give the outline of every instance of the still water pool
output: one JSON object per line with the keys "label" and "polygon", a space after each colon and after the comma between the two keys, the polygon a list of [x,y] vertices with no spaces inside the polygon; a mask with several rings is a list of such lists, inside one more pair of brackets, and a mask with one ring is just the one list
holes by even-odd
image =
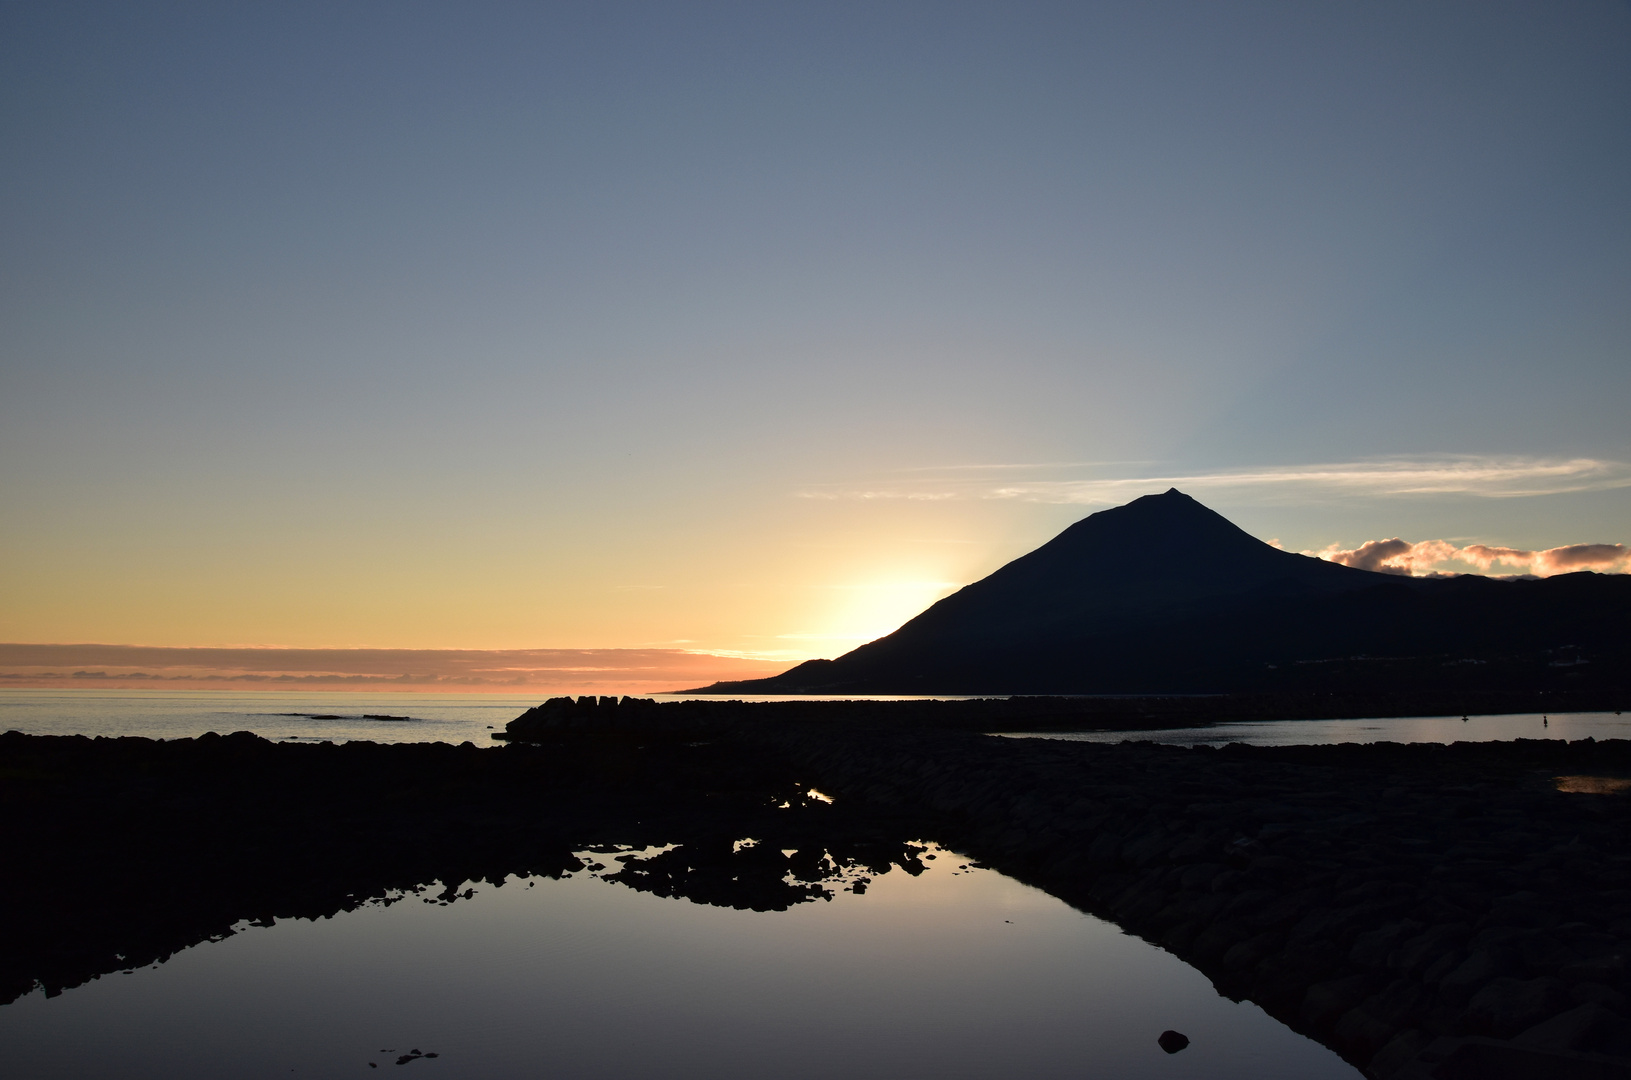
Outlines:
{"label": "still water pool", "polygon": [[[583,872],[560,878],[513,878],[444,906],[431,890],[316,921],[288,920],[197,945],[152,968],[106,976],[50,999],[35,991],[0,1009],[0,1041],[10,1077],[357,1077],[404,1068],[425,1077],[681,1078],[1206,1078],[1210,1080],[1317,1080],[1360,1076],[1331,1052],[1287,1029],[1256,1008],[1219,997],[1205,977],[1168,954],[1044,893],[931,846],[928,870],[914,877],[896,869],[878,876],[863,896],[848,892],[779,912],[742,911],[643,894]],[[1192,1044],[1170,1056],[1155,1041],[1165,1028],[1185,1033]]]}

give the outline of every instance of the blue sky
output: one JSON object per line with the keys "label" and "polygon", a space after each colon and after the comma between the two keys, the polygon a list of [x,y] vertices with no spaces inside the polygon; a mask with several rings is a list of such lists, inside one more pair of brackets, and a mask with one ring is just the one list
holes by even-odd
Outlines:
{"label": "blue sky", "polygon": [[0,4],[0,498],[0,639],[154,644],[532,648],[675,646],[774,655],[833,655],[1041,542],[1082,514],[1175,483],[1262,537],[1309,551],[1388,537],[1535,548],[1631,538],[1631,5],[1548,4]]}

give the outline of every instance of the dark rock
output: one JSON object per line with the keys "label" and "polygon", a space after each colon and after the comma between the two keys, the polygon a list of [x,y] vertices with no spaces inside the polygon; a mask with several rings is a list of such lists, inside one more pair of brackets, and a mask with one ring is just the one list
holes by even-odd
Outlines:
{"label": "dark rock", "polygon": [[1161,1032],[1158,1038],[1158,1044],[1168,1055],[1180,1052],[1189,1046],[1190,1040],[1183,1034],[1171,1029]]}
{"label": "dark rock", "polygon": [[1369,996],[1375,988],[1375,980],[1371,975],[1357,974],[1340,979],[1314,984],[1308,987],[1301,1006],[1299,1016],[1303,1025],[1317,1031],[1329,1031],[1342,1016]]}
{"label": "dark rock", "polygon": [[1541,1051],[1487,1038],[1439,1038],[1422,1050],[1417,1058],[1390,1074],[1374,1071],[1385,1080],[1631,1080],[1631,1070],[1622,1063],[1602,1056]]}
{"label": "dark rock", "polygon": [[1366,1062],[1391,1041],[1401,1028],[1412,1026],[1411,1021],[1426,1012],[1431,1000],[1431,993],[1419,985],[1407,980],[1398,980],[1343,1015],[1333,1030],[1333,1036],[1338,1045],[1355,1060]]}
{"label": "dark rock", "polygon": [[1458,969],[1467,959],[1467,955],[1464,951],[1452,948],[1447,950],[1422,972],[1421,980],[1425,985],[1438,986],[1452,972]]}
{"label": "dark rock", "polygon": [[1565,988],[1559,980],[1549,977],[1525,980],[1502,976],[1494,980],[1473,996],[1460,1020],[1463,1030],[1471,1034],[1486,1035],[1502,1038],[1510,1037],[1560,1012],[1571,1003]]}
{"label": "dark rock", "polygon": [[1411,1028],[1399,1033],[1373,1056],[1367,1066],[1367,1071],[1374,1077],[1392,1077],[1416,1059],[1433,1041],[1432,1037],[1419,1029]]}
{"label": "dark rock", "polygon": [[1570,989],[1570,999],[1583,1004],[1591,1001],[1623,1016],[1631,1017],[1631,998],[1607,985],[1591,982],[1581,982],[1573,985]]}
{"label": "dark rock", "polygon": [[1352,962],[1360,967],[1378,969],[1388,966],[1388,957],[1400,943],[1423,929],[1422,924],[1407,920],[1390,922],[1377,929],[1357,936],[1349,955]]}
{"label": "dark rock", "polygon": [[1464,924],[1439,925],[1401,943],[1387,958],[1387,967],[1406,972],[1416,972],[1430,967],[1437,961],[1449,954],[1459,952],[1458,947],[1472,935],[1472,928]]}
{"label": "dark rock", "polygon": [[1490,951],[1478,950],[1472,953],[1457,967],[1442,979],[1438,985],[1440,999],[1447,1004],[1458,1007],[1465,1005],[1480,988],[1509,970],[1509,966],[1499,960]]}
{"label": "dark rock", "polygon": [[1242,971],[1257,967],[1266,957],[1278,951],[1284,945],[1285,935],[1279,932],[1270,931],[1233,946],[1223,955],[1222,964],[1226,968]]}
{"label": "dark rock", "polygon": [[1631,1058],[1631,1021],[1595,1003],[1586,1003],[1557,1015],[1526,1030],[1512,1040],[1516,1045],[1539,1050],[1595,1053]]}

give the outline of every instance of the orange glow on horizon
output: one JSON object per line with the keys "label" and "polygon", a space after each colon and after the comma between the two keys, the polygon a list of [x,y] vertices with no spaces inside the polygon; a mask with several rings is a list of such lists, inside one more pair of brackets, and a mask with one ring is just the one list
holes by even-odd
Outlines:
{"label": "orange glow on horizon", "polygon": [[0,688],[195,690],[279,690],[436,693],[647,694],[668,692],[724,681],[767,677],[792,665],[780,662],[670,650],[409,650],[197,649],[129,646],[0,644]]}

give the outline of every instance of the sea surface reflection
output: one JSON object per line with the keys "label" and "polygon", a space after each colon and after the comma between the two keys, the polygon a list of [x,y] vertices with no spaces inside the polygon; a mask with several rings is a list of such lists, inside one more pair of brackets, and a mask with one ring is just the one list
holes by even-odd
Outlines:
{"label": "sea surface reflection", "polygon": [[0,731],[16,730],[35,735],[74,735],[164,739],[193,738],[212,730],[221,734],[245,730],[275,741],[472,742],[489,746],[490,734],[539,701],[537,695],[293,692],[92,690],[0,689]]}
{"label": "sea surface reflection", "polygon": [[[471,742],[489,746],[491,733],[550,695],[536,691],[520,695],[473,693],[435,694],[408,692],[382,693],[363,692],[34,689],[0,688],[0,732],[12,729],[35,735],[75,735],[164,739],[193,738],[210,731],[222,734],[245,729],[273,741]],[[741,700],[766,701],[832,700],[784,695],[749,697]],[[696,695],[644,695],[659,701],[694,700]],[[923,700],[919,698],[880,695],[845,700]]]}
{"label": "sea surface reflection", "polygon": [[[1360,1075],[1328,1050],[1287,1029],[1254,1007],[1219,997],[1206,978],[1174,957],[1042,892],[926,844],[918,874],[887,870],[865,888],[767,913],[692,903],[597,880],[619,871],[615,854],[601,854],[601,871],[429,889],[316,921],[282,920],[184,950],[161,965],[102,978],[49,999],[37,990],[0,1009],[8,1075],[27,1077],[359,1076],[404,1062],[418,1073],[455,1077],[1080,1077],[1316,1080]],[[1169,1027],[1190,1036],[1190,1048],[1169,1057],[1155,1041]]]}
{"label": "sea surface reflection", "polygon": [[[0,688],[0,731],[15,730],[37,735],[135,736],[158,739],[193,738],[204,733],[247,730],[273,741],[469,742],[490,746],[492,733],[539,702],[538,695],[307,692],[35,690]],[[1245,743],[1275,745],[1389,741],[1416,742],[1496,741],[1523,738],[1631,738],[1631,716],[1602,712],[1472,716],[1465,722],[1458,716],[1317,720],[1282,720],[1134,731],[1002,732],[1011,737],[1118,743],[1127,739],[1182,745]],[[816,697],[763,696],[741,700],[774,701],[836,700]],[[854,695],[841,700],[923,700],[918,698]],[[654,695],[656,701],[689,700],[685,695]]]}
{"label": "sea surface reflection", "polygon": [[1094,742],[1143,741],[1176,745],[1223,745],[1234,742],[1268,746],[1374,742],[1437,743],[1504,741],[1519,739],[1631,739],[1631,717],[1612,712],[1555,714],[1512,714],[1462,717],[1457,716],[1303,720],[1283,720],[1139,731],[1101,731],[1001,733],[1016,738],[1039,738]]}

